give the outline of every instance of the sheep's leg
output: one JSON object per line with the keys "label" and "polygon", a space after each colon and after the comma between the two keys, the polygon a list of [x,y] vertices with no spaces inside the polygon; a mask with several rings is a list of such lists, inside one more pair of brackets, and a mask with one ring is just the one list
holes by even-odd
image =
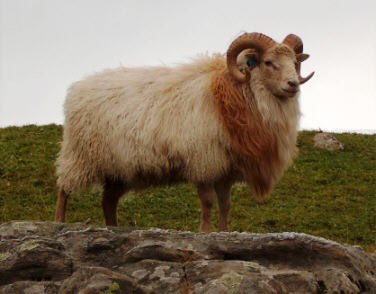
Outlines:
{"label": "sheep's leg", "polygon": [[118,202],[120,198],[125,192],[125,187],[123,183],[114,181],[107,180],[104,186],[104,189],[102,197],[102,207],[105,219],[106,225],[109,226],[117,226],[117,208]]}
{"label": "sheep's leg", "polygon": [[213,185],[209,184],[199,184],[201,185],[197,185],[198,194],[200,199],[201,205],[201,217],[200,232],[204,232],[206,233],[210,232],[211,224],[211,210],[214,198],[214,190]]}
{"label": "sheep's leg", "polygon": [[230,209],[230,205],[231,189],[232,183],[230,182],[219,182],[215,184],[215,189],[217,196],[218,200],[219,214],[219,218],[218,231],[228,231],[228,214]]}
{"label": "sheep's leg", "polygon": [[65,214],[67,205],[67,201],[69,196],[68,192],[67,194],[63,189],[60,189],[58,193],[58,197],[57,202],[55,214],[55,221],[58,222],[64,222],[65,220]]}

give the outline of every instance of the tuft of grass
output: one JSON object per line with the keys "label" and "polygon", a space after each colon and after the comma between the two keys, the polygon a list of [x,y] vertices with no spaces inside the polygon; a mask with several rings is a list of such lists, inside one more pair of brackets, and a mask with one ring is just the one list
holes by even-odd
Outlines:
{"label": "tuft of grass", "polygon": [[[266,204],[257,203],[252,196],[251,190],[246,185],[238,184],[233,187],[230,216],[230,229],[236,231],[246,231],[260,233],[289,231],[302,232],[350,244],[357,244],[372,252],[376,252],[376,135],[334,134],[346,146],[344,151],[332,152],[314,148],[312,139],[316,132],[304,131],[299,134],[298,142],[299,154],[280,182],[276,186]],[[10,127],[0,129],[0,223],[12,220],[53,220],[56,200],[56,180],[54,164],[62,137],[62,126],[54,125],[38,126],[30,125],[22,127]],[[192,185],[184,184],[168,187],[151,188],[140,192],[131,192],[121,200],[118,210],[120,226],[153,227],[197,231],[199,225],[200,207],[196,191]],[[67,222],[83,222],[90,218],[92,224],[100,225],[104,223],[101,208],[101,197],[99,192],[86,191],[70,197],[67,213]],[[218,209],[214,206],[213,217],[213,231],[217,225]]]}

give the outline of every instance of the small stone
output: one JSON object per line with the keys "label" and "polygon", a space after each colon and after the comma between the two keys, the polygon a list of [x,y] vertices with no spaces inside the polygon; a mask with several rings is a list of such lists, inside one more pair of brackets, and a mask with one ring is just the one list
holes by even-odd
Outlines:
{"label": "small stone", "polygon": [[313,139],[314,141],[314,145],[315,147],[325,149],[330,151],[343,150],[344,148],[343,144],[337,140],[334,136],[328,133],[323,132],[315,135]]}

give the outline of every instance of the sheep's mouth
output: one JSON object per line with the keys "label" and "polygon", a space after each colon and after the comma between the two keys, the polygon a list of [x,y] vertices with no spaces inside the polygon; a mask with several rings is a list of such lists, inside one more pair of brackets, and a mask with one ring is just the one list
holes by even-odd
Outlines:
{"label": "sheep's mouth", "polygon": [[291,94],[295,94],[299,92],[299,90],[297,89],[281,89],[285,92]]}

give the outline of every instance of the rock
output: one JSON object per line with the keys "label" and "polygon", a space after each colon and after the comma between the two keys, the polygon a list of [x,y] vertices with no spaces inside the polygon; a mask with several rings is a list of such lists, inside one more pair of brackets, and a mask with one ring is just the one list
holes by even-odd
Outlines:
{"label": "rock", "polygon": [[353,293],[376,293],[376,258],[362,251],[359,247],[347,246],[321,238],[299,233],[280,233],[262,234],[240,233],[220,233],[202,234],[156,229],[143,230],[111,227],[91,227],[84,224],[63,224],[43,222],[11,222],[0,225],[0,293],[156,293]]}
{"label": "rock", "polygon": [[344,148],[343,144],[337,140],[334,136],[328,133],[322,132],[317,134],[316,134],[313,139],[314,141],[314,145],[315,147],[325,149],[330,151],[343,150]]}

